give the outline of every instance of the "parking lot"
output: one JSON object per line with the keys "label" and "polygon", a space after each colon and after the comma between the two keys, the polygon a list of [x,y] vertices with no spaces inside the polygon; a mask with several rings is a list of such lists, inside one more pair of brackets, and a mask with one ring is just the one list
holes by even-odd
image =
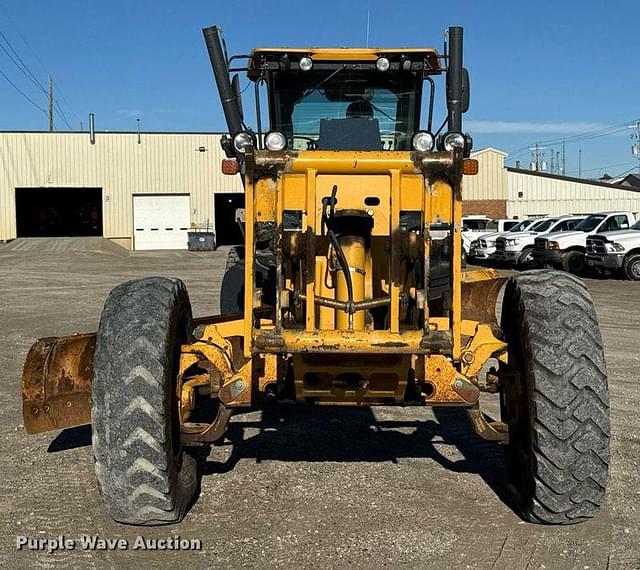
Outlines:
{"label": "parking lot", "polygon": [[[521,521],[506,502],[501,448],[483,442],[472,432],[461,410],[380,407],[375,409],[280,407],[235,416],[223,444],[214,448],[205,465],[200,497],[182,524],[163,528],[134,528],[113,523],[104,512],[96,490],[89,428],[31,436],[23,433],[20,406],[20,373],[27,351],[36,338],[96,330],[104,298],[113,286],[128,279],[154,275],[177,276],[187,283],[195,316],[216,313],[226,249],[210,253],[168,252],[132,253],[97,246],[91,252],[72,245],[55,250],[32,247],[23,250],[0,245],[0,366],[4,374],[0,386],[0,468],[2,516],[0,564],[4,567],[57,567],[67,563],[99,567],[127,567],[143,562],[141,551],[103,552],[74,550],[52,554],[15,550],[16,535],[51,538],[95,533],[104,538],[200,538],[203,550],[190,553],[146,552],[144,567],[161,567],[174,563],[194,567],[309,567],[506,568],[640,568],[640,434],[638,376],[640,365],[640,282],[587,279],[599,315],[606,346],[612,409],[612,469],[605,509],[593,520],[573,527],[535,526]],[[495,397],[487,399],[487,411],[498,414]]]}

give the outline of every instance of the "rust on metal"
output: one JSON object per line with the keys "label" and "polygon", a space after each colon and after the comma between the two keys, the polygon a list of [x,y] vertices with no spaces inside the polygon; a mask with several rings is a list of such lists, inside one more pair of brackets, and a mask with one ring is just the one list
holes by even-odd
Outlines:
{"label": "rust on metal", "polygon": [[22,383],[23,415],[25,430],[32,434],[87,424],[91,422],[91,384],[96,337],[95,333],[56,338],[44,338],[37,341],[31,348],[27,356],[23,370]]}
{"label": "rust on metal", "polygon": [[480,408],[478,404],[465,410],[472,425],[477,434],[484,440],[498,442],[506,445],[509,441],[508,426],[503,422],[487,420]]}
{"label": "rust on metal", "polygon": [[471,280],[462,279],[462,318],[466,320],[475,321],[482,323],[497,324],[496,311],[496,306],[499,294],[507,280],[506,278],[494,276],[495,272],[489,273],[482,273],[487,277]]}

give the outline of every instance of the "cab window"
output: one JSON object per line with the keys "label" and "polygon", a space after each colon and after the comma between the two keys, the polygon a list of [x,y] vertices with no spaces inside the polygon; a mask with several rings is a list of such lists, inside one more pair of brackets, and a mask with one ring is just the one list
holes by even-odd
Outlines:
{"label": "cab window", "polygon": [[607,219],[599,231],[600,232],[606,232],[629,228],[628,220],[626,215],[615,215]]}

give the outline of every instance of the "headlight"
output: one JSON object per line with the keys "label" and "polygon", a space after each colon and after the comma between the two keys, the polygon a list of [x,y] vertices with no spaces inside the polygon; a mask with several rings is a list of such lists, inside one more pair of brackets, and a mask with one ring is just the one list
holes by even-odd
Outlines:
{"label": "headlight", "polygon": [[622,244],[615,242],[613,243],[607,243],[606,246],[607,250],[610,251],[617,252],[621,252],[625,250],[625,248]]}
{"label": "headlight", "polygon": [[425,152],[430,151],[433,149],[435,142],[434,136],[430,132],[426,131],[419,131],[414,134],[412,141],[412,145],[415,150],[421,152]]}
{"label": "headlight", "polygon": [[560,249],[560,245],[559,242],[554,241],[551,241],[547,242],[547,248],[550,249],[554,250],[558,250]]}
{"label": "headlight", "polygon": [[465,144],[465,138],[463,134],[459,133],[452,132],[445,135],[443,142],[444,149],[447,151],[451,151],[455,148],[464,148]]}
{"label": "headlight", "polygon": [[377,70],[382,72],[387,71],[390,67],[390,62],[388,58],[384,57],[379,57],[376,61],[376,66]]}
{"label": "headlight", "polygon": [[470,247],[478,247],[479,245],[479,241],[477,240],[473,240],[470,245]]}
{"label": "headlight", "polygon": [[278,131],[272,131],[267,133],[264,140],[266,148],[271,151],[281,151],[285,149],[287,145],[287,140],[284,134]]}
{"label": "headlight", "polygon": [[240,153],[245,153],[247,148],[254,145],[253,139],[250,133],[245,131],[241,131],[234,136],[233,141],[233,145],[235,150]]}
{"label": "headlight", "polygon": [[520,240],[516,238],[512,238],[514,239],[508,239],[506,240],[506,244],[509,246],[515,246],[519,244],[520,242]]}
{"label": "headlight", "polygon": [[309,71],[311,70],[313,66],[313,62],[311,58],[306,56],[300,59],[299,64],[299,68],[303,71]]}

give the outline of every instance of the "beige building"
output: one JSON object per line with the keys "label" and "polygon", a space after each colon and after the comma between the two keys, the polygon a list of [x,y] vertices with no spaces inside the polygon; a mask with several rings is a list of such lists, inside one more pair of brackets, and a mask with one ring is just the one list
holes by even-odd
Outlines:
{"label": "beige building", "polygon": [[[186,249],[189,229],[214,230],[218,244],[239,243],[242,239],[235,221],[235,209],[245,205],[240,176],[224,176],[219,169],[223,155],[219,142],[221,135],[212,133],[109,133],[96,133],[93,142],[88,133],[58,132],[2,132],[0,138],[0,242],[22,237],[85,235],[105,236],[128,249]],[[494,217],[522,217],[542,214],[583,213],[604,210],[623,210],[640,211],[640,193],[628,187],[504,167],[507,154],[491,147],[474,153],[480,164],[479,175],[465,178],[463,189],[465,214],[484,214]]]}
{"label": "beige building", "polygon": [[217,230],[233,240],[228,234],[237,230],[233,221],[235,209],[244,205],[242,184],[238,176],[223,176],[219,168],[223,154],[219,144],[220,134],[198,133],[141,133],[96,133],[93,143],[88,133],[58,132],[0,132],[0,240],[5,241],[20,237],[71,235],[101,235],[129,248],[143,249],[186,248],[188,230],[194,227]]}
{"label": "beige building", "polygon": [[548,215],[552,216],[570,213],[589,213],[601,211],[624,210],[640,213],[640,192],[628,186],[556,175],[544,172],[536,172],[508,167],[504,163],[508,154],[493,148],[486,148],[471,154],[479,161],[479,175],[465,178],[463,185],[463,205],[465,214],[485,214],[493,218],[514,217],[520,218],[537,215]]}

